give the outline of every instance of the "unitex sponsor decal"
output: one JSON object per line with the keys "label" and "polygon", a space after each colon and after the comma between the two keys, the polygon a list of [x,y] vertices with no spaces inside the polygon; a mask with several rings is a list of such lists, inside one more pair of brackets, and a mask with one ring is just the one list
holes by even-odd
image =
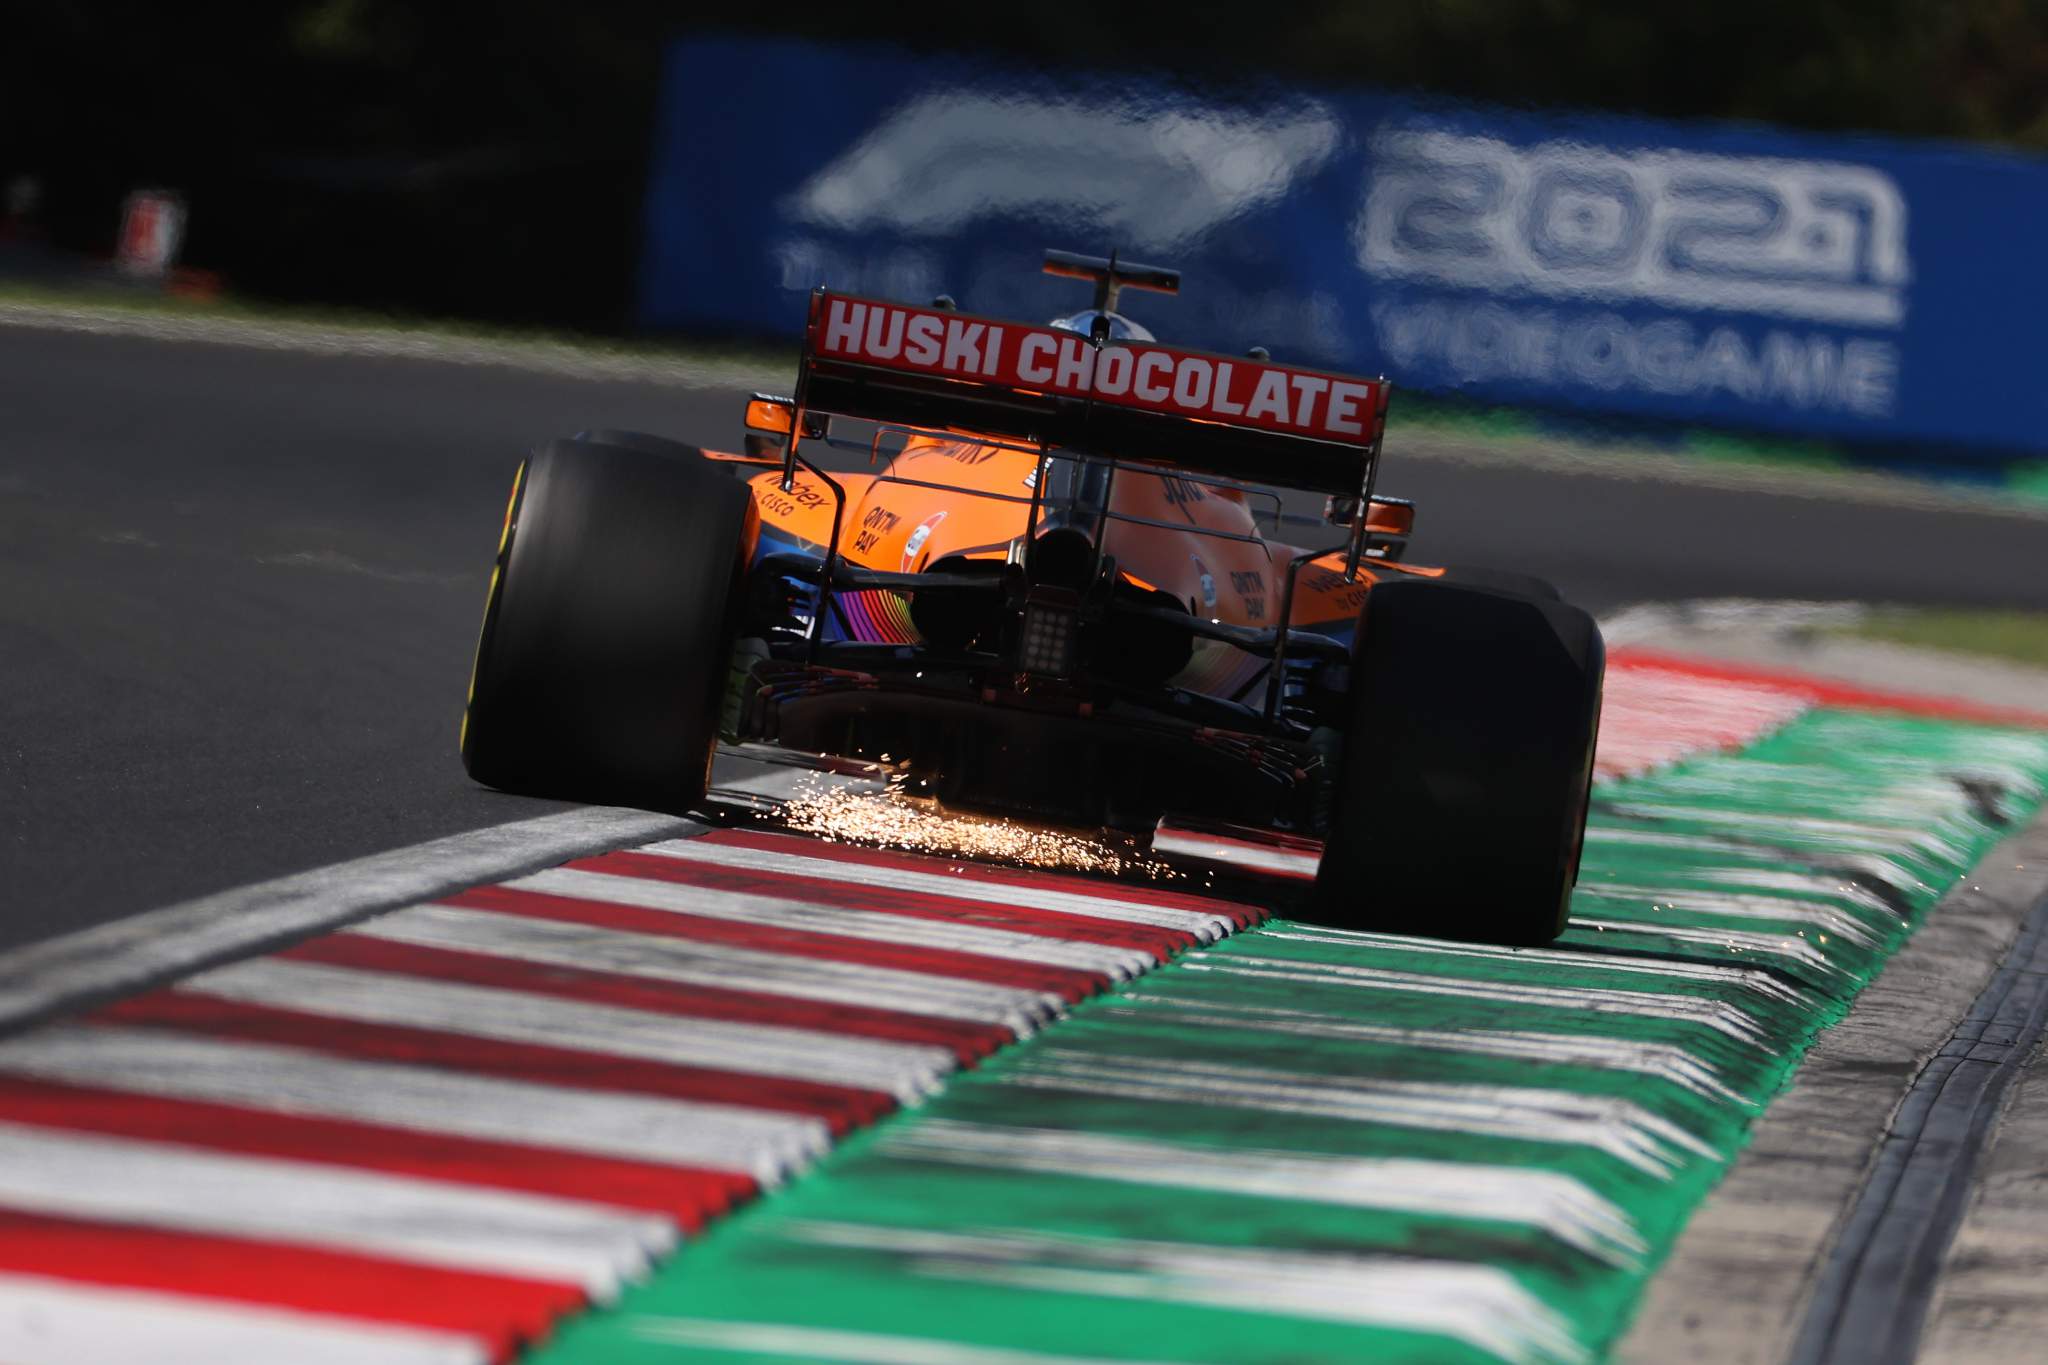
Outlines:
{"label": "unitex sponsor decal", "polygon": [[811,343],[818,355],[901,370],[1067,396],[1089,396],[1109,404],[1356,445],[1370,444],[1379,428],[1381,384],[1337,375],[1145,344],[1096,345],[1076,333],[829,294],[824,297]]}

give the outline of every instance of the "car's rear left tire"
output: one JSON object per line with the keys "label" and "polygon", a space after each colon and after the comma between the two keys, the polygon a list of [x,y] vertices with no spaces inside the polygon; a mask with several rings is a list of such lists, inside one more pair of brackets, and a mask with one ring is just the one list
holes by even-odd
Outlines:
{"label": "car's rear left tire", "polygon": [[1563,602],[1456,583],[1398,580],[1379,584],[1367,596],[1355,646],[1349,714],[1325,847],[1312,897],[1313,917],[1332,925],[1524,945],[1550,942],[1565,926],[1584,831],[1604,668],[1604,645],[1590,615]]}
{"label": "car's rear left tire", "polygon": [[461,751],[466,768],[478,782],[524,794],[677,810],[703,799],[736,626],[738,591],[756,527],[752,496],[723,469],[691,451],[632,449],[578,439],[553,441],[523,464],[515,483],[487,602],[462,728]]}

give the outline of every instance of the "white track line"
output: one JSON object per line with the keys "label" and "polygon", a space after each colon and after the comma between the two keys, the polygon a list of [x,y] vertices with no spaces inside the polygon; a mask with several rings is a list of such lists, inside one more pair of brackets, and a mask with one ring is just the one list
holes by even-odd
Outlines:
{"label": "white track line", "polygon": [[1861,602],[1782,599],[1705,598],[1633,603],[1599,619],[1602,637],[1610,649],[1652,642],[1679,628],[1738,629],[1753,635],[1785,636],[1820,629],[1853,627],[1868,617],[1871,608]]}
{"label": "white track line", "polygon": [[675,1241],[669,1220],[561,1198],[446,1183],[409,1176],[0,1122],[0,1206],[204,1234],[243,1237],[474,1272],[510,1275],[574,1285],[601,1299],[615,1293],[624,1277],[642,1272]]}
{"label": "white track line", "polygon": [[622,845],[683,834],[704,827],[684,819],[613,807],[588,807],[468,832],[150,911],[0,955],[0,1027],[47,1014],[87,999],[125,993],[201,967],[283,944],[370,914]]}
{"label": "white track line", "polygon": [[0,1359],[12,1365],[222,1365],[240,1362],[288,1362],[292,1365],[487,1365],[491,1353],[472,1336],[170,1293],[103,1287],[24,1275],[0,1274]]}
{"label": "white track line", "polygon": [[150,1028],[54,1025],[0,1046],[0,1072],[130,1092],[392,1126],[414,1131],[556,1148],[591,1155],[734,1172],[773,1182],[828,1147],[831,1131],[822,1119],[722,1104],[581,1089],[467,1074],[428,1067],[358,1060],[263,1043],[209,1038]]}
{"label": "white track line", "polygon": [[429,1029],[447,1035],[571,1049],[615,1057],[880,1090],[907,1102],[927,1093],[957,1062],[951,1049],[778,1026],[663,1014],[613,1005],[559,999],[528,992],[263,957],[203,973],[179,984],[179,992],[366,1023]]}
{"label": "white track line", "polygon": [[1021,1031],[1061,1010],[1065,1002],[1058,995],[926,973],[645,934],[451,906],[429,905],[394,912],[343,931],[349,935],[416,946],[473,952],[544,965],[616,973],[684,984],[752,991],[819,1002],[871,1007],[882,1001],[891,1011],[930,1017],[1002,1024]]}

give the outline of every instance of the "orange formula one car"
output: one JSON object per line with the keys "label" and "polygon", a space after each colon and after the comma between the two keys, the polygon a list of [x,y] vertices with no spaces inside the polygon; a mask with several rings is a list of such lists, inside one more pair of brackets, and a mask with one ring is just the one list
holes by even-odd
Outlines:
{"label": "orange formula one car", "polygon": [[[1288,832],[1324,841],[1313,911],[1330,923],[1520,943],[1547,942],[1562,929],[1584,826],[1605,655],[1595,622],[1534,577],[1406,564],[1413,506],[1375,491],[1389,385],[1335,374],[1166,347],[1116,309],[1123,288],[1178,291],[1175,271],[1053,252],[1047,270],[1095,281],[1094,307],[1044,327],[816,290],[793,398],[756,397],[747,407],[750,455],[722,455],[639,433],[592,433],[542,446],[516,476],[478,648],[461,749],[470,774],[487,784],[533,794],[684,809],[702,800],[719,736],[889,763],[948,805],[1149,834],[1162,817]],[[1324,518],[1285,513],[1276,488],[1323,495]],[[1283,526],[1320,527],[1319,547],[1281,542]]]}

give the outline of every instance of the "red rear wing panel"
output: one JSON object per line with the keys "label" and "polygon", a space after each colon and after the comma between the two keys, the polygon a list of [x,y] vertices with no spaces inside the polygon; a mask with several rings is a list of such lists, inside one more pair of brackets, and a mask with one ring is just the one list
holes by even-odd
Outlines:
{"label": "red rear wing panel", "polygon": [[1144,343],[1096,344],[1074,332],[821,291],[813,294],[803,363],[802,402],[809,408],[878,421],[961,429],[1236,478],[1341,493],[1357,493],[1383,433],[1389,385],[1378,381]]}

